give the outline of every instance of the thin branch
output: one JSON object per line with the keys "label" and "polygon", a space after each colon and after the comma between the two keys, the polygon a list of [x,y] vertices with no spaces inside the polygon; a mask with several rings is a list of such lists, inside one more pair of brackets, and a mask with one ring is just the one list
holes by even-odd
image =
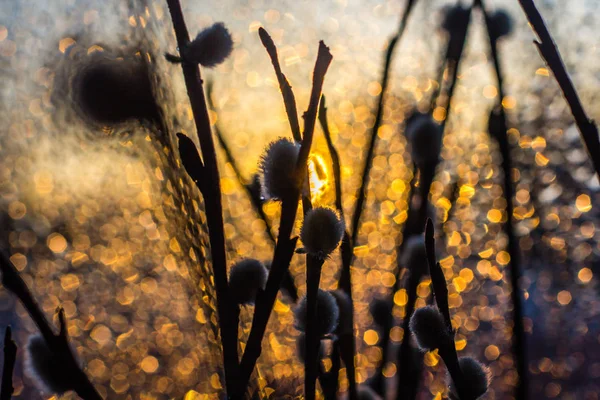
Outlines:
{"label": "thin branch", "polygon": [[582,137],[584,143],[589,153],[597,175],[600,179],[600,142],[598,129],[593,120],[588,117],[582,105],[577,92],[567,71],[557,47],[541,15],[532,0],[519,0],[532,28],[537,34],[539,41],[533,40],[540,54],[552,71],[568,104]]}
{"label": "thin branch", "polygon": [[300,142],[302,139],[300,132],[299,122],[297,112],[297,108],[294,94],[293,93],[292,88],[286,77],[282,72],[278,57],[277,49],[271,37],[264,28],[260,27],[259,30],[259,35],[262,43],[271,59],[272,64],[274,68],[280,88],[283,97],[285,108],[293,137],[296,142]]}
{"label": "thin branch", "polygon": [[[324,95],[323,94],[319,109],[319,118],[331,157],[334,177],[335,197],[335,205],[343,220],[344,218],[342,199],[341,174],[340,158],[332,140],[327,118],[327,109]],[[352,250],[353,246],[350,242],[350,237],[346,228],[340,247],[342,266],[338,286],[342,290],[347,294],[350,304],[350,314],[348,317],[350,321],[350,326],[354,327],[354,316],[353,318],[354,306],[352,296],[351,265],[353,254]],[[356,381],[354,360],[356,349],[355,345],[354,328],[350,334],[345,333],[341,335],[336,345],[346,367],[346,373],[349,384],[349,388],[350,400],[355,400],[358,398]],[[337,375],[335,368],[333,373]],[[336,367],[339,369],[339,362]]]}
{"label": "thin branch", "polygon": [[16,360],[17,348],[16,344],[12,339],[12,334],[10,326],[7,326],[5,331],[4,346],[4,363],[0,393],[0,400],[10,400],[14,391],[14,388],[12,382],[14,367]]}
{"label": "thin branch", "polygon": [[314,400],[316,395],[316,380],[318,375],[320,338],[317,329],[318,321],[316,320],[317,316],[317,300],[322,267],[325,260],[308,254],[306,258],[306,284],[307,288],[306,299],[306,331],[305,368],[304,393],[306,400]]}
{"label": "thin branch", "polygon": [[[217,298],[217,310],[223,347],[223,353],[227,392],[231,394],[237,385],[238,355],[238,345],[237,340],[238,324],[236,306],[228,295],[228,288],[223,213],[221,197],[220,178],[215,150],[200,72],[198,65],[190,64],[185,62],[181,64],[198,136],[204,165],[203,183],[198,185],[202,192],[204,199],[212,260],[212,266]],[[179,0],[167,0],[168,6],[176,36],[178,48],[182,49],[189,43],[189,35]]]}
{"label": "thin branch", "polygon": [[[276,239],[272,231],[272,226],[263,209],[259,192],[253,189],[252,182],[246,182],[236,161],[229,145],[217,124],[215,124],[214,131],[218,141],[224,152],[228,163],[230,164],[240,184],[246,192],[256,213],[265,225],[265,231],[273,246],[276,244]],[[298,294],[293,277],[288,269],[281,286],[295,303],[298,298]],[[206,96],[209,107],[214,108],[212,103],[211,94],[213,86],[212,81],[207,82],[207,94]]]}
{"label": "thin branch", "polygon": [[240,370],[240,384],[234,398],[241,398],[262,350],[262,342],[269,318],[279,290],[280,285],[286,270],[289,266],[296,246],[297,238],[290,239],[294,225],[299,202],[304,181],[306,168],[312,142],[318,106],[325,75],[332,60],[332,56],[328,49],[321,40],[313,76],[313,85],[305,123],[305,130],[299,154],[295,172],[296,178],[296,184],[293,192],[283,199],[278,238],[274,253],[272,264],[265,290],[257,295],[252,325],[245,350],[242,358]]}
{"label": "thin branch", "polygon": [[12,263],[2,251],[0,257],[0,269],[2,273],[2,285],[19,299],[38,328],[40,332],[57,363],[64,370],[64,374],[71,377],[72,388],[83,400],[101,400],[102,398],[82,369],[69,343],[68,332],[63,310],[59,308],[59,315],[60,329],[58,334],[56,334],[25,283]]}
{"label": "thin branch", "polygon": [[441,265],[436,261],[435,250],[434,229],[432,221],[428,217],[425,232],[425,239],[427,258],[432,284],[433,292],[438,309],[444,318],[447,331],[447,341],[439,349],[440,354],[456,387],[458,395],[461,400],[474,400],[475,398],[470,392],[469,383],[465,381],[460,365],[454,342],[455,333],[452,327],[448,299],[448,291],[444,274]]}
{"label": "thin branch", "polygon": [[521,277],[520,250],[513,226],[513,203],[514,191],[512,179],[512,165],[511,150],[507,132],[508,128],[506,115],[502,102],[504,96],[503,77],[497,47],[497,39],[492,33],[491,21],[482,0],[477,0],[476,3],[483,13],[487,28],[490,45],[490,49],[495,69],[498,86],[499,99],[498,104],[492,112],[489,124],[489,133],[498,143],[502,158],[501,165],[503,172],[503,188],[505,196],[507,220],[503,227],[508,240],[508,252],[510,257],[511,297],[513,304],[513,349],[519,379],[516,388],[516,399],[526,399],[528,392],[528,375],[525,330],[523,322],[523,302],[519,282]]}
{"label": "thin branch", "polygon": [[375,119],[369,139],[369,142],[361,179],[361,187],[360,187],[357,200],[352,218],[351,233],[352,231],[351,244],[355,246],[358,233],[360,221],[363,209],[370,176],[375,147],[378,135],[378,130],[381,124],[383,117],[385,95],[389,80],[389,75],[393,54],[396,46],[405,30],[409,16],[417,0],[407,0],[403,15],[397,33],[392,38],[388,46],[384,63],[384,69],[381,84],[381,91],[379,95]]}

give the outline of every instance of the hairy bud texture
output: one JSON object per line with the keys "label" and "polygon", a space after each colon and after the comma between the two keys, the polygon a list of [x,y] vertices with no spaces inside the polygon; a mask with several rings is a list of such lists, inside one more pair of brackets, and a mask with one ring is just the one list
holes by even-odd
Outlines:
{"label": "hairy bud texture", "polygon": [[233,41],[230,33],[221,21],[201,31],[194,40],[190,41],[182,50],[182,56],[184,61],[190,63],[199,64],[205,67],[214,67],[222,63],[231,54],[233,47]]}
{"label": "hairy bud texture", "polygon": [[268,278],[268,272],[264,264],[257,260],[253,259],[245,259],[233,265],[230,272],[229,281],[230,292],[238,304],[254,304],[258,291],[264,289]]}
{"label": "hairy bud texture", "polygon": [[345,229],[345,225],[338,212],[331,208],[323,207],[317,207],[308,212],[304,220],[300,235],[302,242],[307,253],[322,259],[327,257],[337,248],[343,237]]}
{"label": "hairy bud texture", "polygon": [[427,165],[436,164],[438,162],[442,144],[442,129],[440,125],[434,121],[432,117],[428,114],[419,114],[410,120],[406,128],[406,137],[411,146],[411,156],[416,165],[421,169]]}
{"label": "hairy bud texture", "polygon": [[443,317],[437,308],[432,306],[426,306],[415,311],[410,320],[409,327],[415,338],[419,347],[423,351],[431,351],[437,348],[440,348],[448,338],[448,334],[446,328]]}
{"label": "hairy bud texture", "polygon": [[[488,368],[472,357],[463,357],[459,359],[459,363],[464,379],[468,384],[472,398],[476,399],[481,397],[487,392],[491,379],[491,373]],[[459,400],[455,386],[449,376],[448,378],[449,382],[450,396],[451,399]]]}
{"label": "hairy bud texture", "polygon": [[289,195],[295,188],[296,183],[295,170],[300,148],[298,144],[286,138],[281,138],[271,143],[270,143],[261,158],[260,167],[261,177],[262,195],[267,199],[280,200]]}
{"label": "hairy bud texture", "polygon": [[[317,305],[316,316],[314,320],[317,324],[317,331],[319,338],[334,332],[338,324],[339,318],[339,309],[336,301],[332,294],[326,291],[319,289],[317,297]],[[301,332],[305,332],[307,323],[307,301],[305,296],[300,301],[295,311],[295,328]]]}

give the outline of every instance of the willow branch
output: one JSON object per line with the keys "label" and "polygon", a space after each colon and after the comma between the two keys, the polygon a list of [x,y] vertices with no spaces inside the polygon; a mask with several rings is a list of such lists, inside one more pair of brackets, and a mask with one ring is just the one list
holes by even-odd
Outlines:
{"label": "willow branch", "polygon": [[[257,215],[265,223],[265,231],[269,239],[274,246],[277,241],[272,231],[272,226],[263,209],[259,192],[253,189],[252,183],[246,182],[228,143],[219,127],[215,123],[214,131],[218,141],[224,152],[228,163],[230,164],[239,183],[244,188]],[[297,302],[298,296],[297,289],[290,271],[288,269],[282,283],[282,287],[291,298],[293,302]],[[212,103],[211,94],[213,86],[211,80],[207,84],[207,100],[209,107],[214,108]]]}
{"label": "willow branch", "polygon": [[502,102],[504,96],[503,77],[497,47],[497,40],[492,33],[491,21],[482,0],[477,0],[476,3],[484,14],[490,46],[490,51],[493,61],[498,85],[499,101],[490,118],[489,133],[498,143],[502,158],[501,165],[503,172],[503,188],[505,196],[507,220],[503,227],[508,240],[508,252],[510,257],[511,297],[513,304],[513,350],[516,361],[518,377],[518,383],[516,387],[516,399],[527,399],[528,387],[528,379],[525,330],[523,322],[523,302],[519,282],[521,277],[520,254],[519,244],[514,233],[513,220],[513,203],[514,191],[512,179],[512,164],[511,151],[507,133],[508,127],[506,115]]}
{"label": "willow branch", "polygon": [[559,51],[541,15],[532,0],[519,0],[531,26],[538,36],[539,41],[533,40],[540,54],[552,71],[574,118],[598,176],[600,179],[600,142],[598,129],[595,123],[586,113],[580,100],[577,92],[567,71]]}
{"label": "willow branch", "polygon": [[[327,112],[325,96],[322,96],[319,111],[319,118],[331,157],[334,177],[335,197],[335,205],[343,220],[344,218],[342,199],[341,174],[340,158],[332,140],[327,118]],[[350,304],[350,325],[354,327],[354,316],[353,318],[354,306],[352,296],[351,266],[353,254],[353,244],[346,228],[340,247],[342,266],[338,286],[342,290],[347,294]],[[350,400],[355,400],[358,398],[355,372],[354,359],[356,350],[355,343],[354,330],[349,334],[345,333],[341,335],[336,345],[346,367],[346,373],[349,384],[349,388]],[[338,371],[334,368],[333,372],[336,377]],[[337,368],[339,371],[339,363],[337,363]]]}
{"label": "willow branch", "polygon": [[101,400],[102,398],[82,369],[69,343],[68,332],[63,310],[59,308],[59,316],[60,328],[58,333],[54,333],[54,329],[50,324],[25,283],[12,263],[3,252],[0,255],[0,269],[2,273],[2,285],[19,299],[38,328],[40,332],[57,363],[64,370],[66,375],[71,377],[71,383],[75,392],[84,400]]}
{"label": "willow branch", "polygon": [[2,377],[2,382],[0,392],[0,400],[10,400],[14,391],[14,388],[12,382],[14,367],[16,360],[17,348],[16,344],[12,339],[12,334],[10,326],[6,327],[4,341],[4,363]]}
{"label": "willow branch", "polygon": [[305,130],[295,170],[296,182],[294,189],[289,195],[282,199],[282,208],[278,238],[274,253],[272,264],[265,290],[258,294],[251,328],[246,347],[242,359],[240,369],[240,385],[236,394],[237,398],[241,398],[262,350],[262,341],[277,294],[286,269],[288,269],[296,246],[297,238],[289,239],[293,229],[306,171],[308,158],[312,144],[317,111],[326,72],[332,60],[332,56],[328,48],[320,41],[318,54],[313,76],[313,85],[305,123]]}
{"label": "willow branch", "polygon": [[[223,347],[223,355],[227,390],[230,394],[236,385],[238,367],[237,338],[238,324],[236,306],[228,295],[228,288],[223,213],[221,197],[220,178],[208,113],[199,66],[185,62],[181,65],[199,140],[202,158],[204,165],[202,178],[203,183],[199,187],[203,195],[205,206],[212,260],[212,266],[217,298],[217,311]],[[189,35],[179,0],[167,0],[169,10],[179,49],[183,49],[189,42]]]}
{"label": "willow branch", "polygon": [[278,57],[277,49],[271,37],[264,28],[260,27],[259,32],[260,39],[270,58],[275,71],[283,98],[285,107],[293,137],[296,142],[300,142],[302,139],[300,132],[299,122],[297,112],[297,108],[295,98],[290,84],[286,77],[282,72]]}

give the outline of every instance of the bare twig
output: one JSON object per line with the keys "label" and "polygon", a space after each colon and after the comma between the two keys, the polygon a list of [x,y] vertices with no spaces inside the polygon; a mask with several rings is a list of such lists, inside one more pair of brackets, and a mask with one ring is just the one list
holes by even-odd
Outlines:
{"label": "bare twig", "polygon": [[251,329],[241,363],[240,385],[236,393],[236,398],[241,398],[243,393],[262,350],[261,342],[286,269],[288,269],[296,246],[297,238],[290,239],[296,216],[298,205],[305,177],[305,173],[309,154],[312,143],[317,112],[325,74],[332,60],[332,56],[327,46],[320,42],[318,54],[313,76],[313,85],[308,109],[305,121],[305,129],[296,167],[296,184],[294,190],[287,197],[282,199],[282,208],[278,238],[274,253],[272,264],[265,290],[258,294]]}
{"label": "bare twig", "polygon": [[597,127],[594,121],[589,118],[585,111],[574,86],[564,64],[558,49],[549,31],[546,26],[542,17],[532,0],[519,0],[520,3],[533,29],[537,34],[539,41],[533,40],[540,54],[552,71],[569,106],[592,161],[597,175],[600,177],[600,141]]}
{"label": "bare twig", "polygon": [[397,33],[391,39],[386,52],[386,56],[384,62],[384,69],[381,84],[381,91],[379,95],[375,119],[371,132],[363,169],[360,187],[357,200],[352,218],[351,232],[351,244],[355,246],[358,233],[359,226],[367,191],[374,153],[379,128],[383,119],[384,101],[389,79],[389,75],[393,54],[396,46],[405,30],[409,16],[417,0],[407,0],[403,15]]}
{"label": "bare twig", "polygon": [[521,260],[519,245],[514,233],[513,222],[513,203],[514,191],[512,179],[512,162],[510,145],[507,132],[508,128],[506,115],[502,102],[505,96],[501,67],[497,47],[497,39],[492,33],[492,28],[490,18],[485,8],[482,0],[476,0],[476,4],[483,12],[487,28],[490,45],[490,49],[495,69],[498,86],[499,100],[490,117],[489,128],[489,133],[498,143],[502,158],[501,165],[503,172],[503,188],[505,196],[507,220],[503,227],[508,240],[508,252],[510,257],[511,293],[511,299],[513,303],[513,350],[519,379],[516,388],[516,399],[526,399],[528,391],[526,341],[523,320],[523,310],[521,290],[519,284],[521,273],[520,258]]}
{"label": "bare twig", "polygon": [[[335,205],[343,220],[344,218],[342,199],[341,174],[340,158],[336,148],[333,144],[327,118],[327,110],[325,100],[325,96],[322,96],[319,111],[319,118],[331,157],[334,177],[335,197]],[[353,246],[350,241],[350,237],[346,228],[340,248],[342,263],[342,268],[337,286],[348,295],[351,311],[349,316],[350,324],[353,328],[354,325],[351,274],[351,266],[353,255]],[[343,359],[349,384],[349,388],[350,400],[356,400],[358,397],[357,391],[354,361],[355,351],[355,342],[354,331],[349,334],[345,333],[341,335],[336,345],[339,349],[339,353]],[[333,372],[337,375],[337,370]],[[339,370],[339,362],[337,366]]]}
{"label": "bare twig", "polygon": [[[200,72],[198,65],[190,64],[185,62],[181,64],[198,136],[204,165],[202,179],[197,180],[198,186],[204,198],[212,260],[212,266],[217,298],[217,310],[223,347],[223,355],[227,389],[228,393],[232,393],[237,381],[238,359],[238,349],[237,338],[238,324],[236,306],[228,295],[228,289],[223,213],[221,197],[220,178],[210,123]],[[168,5],[179,49],[183,49],[189,42],[189,35],[179,0],[167,0]]]}
{"label": "bare twig", "polygon": [[0,269],[2,273],[2,285],[19,299],[38,328],[40,332],[58,365],[63,369],[65,376],[70,376],[72,388],[82,399],[89,400],[101,400],[102,398],[93,385],[80,366],[76,356],[73,352],[69,344],[68,331],[63,309],[59,309],[58,314],[60,326],[58,334],[56,334],[29,290],[23,279],[19,276],[18,272],[3,251],[0,255]]}
{"label": "bare twig", "polygon": [[317,314],[317,299],[322,267],[325,260],[308,254],[306,258],[306,283],[307,287],[306,300],[306,328],[305,373],[304,395],[307,400],[314,400],[316,395],[316,380],[318,373],[319,361],[318,356],[320,344],[320,338],[317,329],[318,321],[316,320]]}
{"label": "bare twig", "polygon": [[465,378],[460,366],[459,360],[454,341],[455,332],[452,326],[448,298],[448,291],[444,274],[441,265],[436,261],[435,250],[434,227],[432,222],[428,217],[425,232],[425,241],[427,258],[432,284],[433,292],[438,310],[441,312],[446,326],[447,334],[442,344],[439,349],[439,353],[444,362],[456,389],[458,396],[461,400],[475,400],[478,396],[473,393],[474,388]]}
{"label": "bare twig", "polygon": [[272,64],[274,68],[280,88],[284,101],[285,107],[293,137],[296,142],[300,142],[302,139],[300,132],[299,122],[297,112],[297,108],[294,94],[293,93],[292,88],[286,77],[282,72],[279,61],[276,47],[272,39],[263,27],[259,27],[259,35],[262,43],[271,59]]}
{"label": "bare twig", "polygon": [[[263,209],[259,192],[253,189],[253,182],[246,182],[227,142],[223,134],[216,123],[214,131],[218,141],[224,152],[228,163],[230,164],[240,184],[246,192],[256,213],[264,223],[267,236],[273,245],[277,242],[272,230],[272,226]],[[290,271],[288,269],[282,283],[282,287],[290,297],[294,303],[297,301],[298,297],[297,289]],[[209,107],[214,108],[212,102],[211,95],[213,84],[210,80],[207,84],[207,100]]]}
{"label": "bare twig", "polygon": [[16,343],[12,339],[12,334],[10,326],[7,326],[5,331],[4,344],[4,363],[0,393],[0,400],[10,400],[14,391],[14,388],[12,384],[12,380],[17,351]]}

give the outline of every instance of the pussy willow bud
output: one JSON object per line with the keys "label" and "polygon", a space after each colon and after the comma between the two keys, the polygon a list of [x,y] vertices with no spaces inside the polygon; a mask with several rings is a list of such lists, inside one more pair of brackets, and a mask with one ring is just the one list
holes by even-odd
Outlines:
{"label": "pussy willow bud", "polygon": [[421,169],[429,165],[434,165],[438,162],[442,144],[442,129],[440,125],[434,121],[432,117],[428,114],[419,114],[410,119],[406,127],[406,137],[411,147],[411,156],[416,165]]}
{"label": "pussy willow bud", "polygon": [[500,9],[490,15],[490,25],[489,29],[493,39],[497,40],[505,36],[507,36],[512,32],[513,28],[513,21],[511,16],[506,10]]}
{"label": "pussy willow bud", "polygon": [[382,400],[382,397],[377,394],[372,388],[366,385],[361,385],[357,387],[358,400]]}
{"label": "pussy willow bud", "polygon": [[261,157],[260,165],[262,193],[266,199],[280,200],[288,195],[295,189],[296,181],[295,172],[300,146],[294,142],[285,138],[281,138],[269,144],[266,150]]}
{"label": "pussy willow bud", "polygon": [[432,306],[427,306],[418,309],[414,312],[410,320],[409,327],[415,338],[419,347],[423,351],[431,351],[444,345],[444,341],[448,340],[448,335],[443,317],[437,308]]}
{"label": "pussy willow bud", "polygon": [[339,311],[339,321],[338,326],[336,332],[338,335],[347,334],[352,334],[353,330],[351,318],[352,314],[352,305],[351,300],[347,294],[343,291],[338,289],[338,290],[328,292],[335,298]]}
{"label": "pussy willow bud", "polygon": [[381,328],[385,327],[388,321],[391,317],[393,306],[391,303],[383,299],[375,298],[370,302],[369,309],[375,323]]}
{"label": "pussy willow bud", "polygon": [[[316,322],[317,327],[316,327],[318,336],[322,337],[335,331],[339,320],[339,310],[335,298],[329,292],[318,289],[316,315],[314,318],[310,317],[312,321]],[[295,328],[301,332],[305,332],[307,323],[307,300],[305,295],[300,301],[295,311]]]}
{"label": "pussy willow bud", "polygon": [[45,339],[40,335],[31,335],[26,347],[25,364],[25,368],[29,376],[31,376],[39,386],[41,390],[47,393],[58,394],[62,394],[73,389],[72,381],[72,377],[66,374],[64,370],[46,343]]}
{"label": "pussy willow bud", "polygon": [[205,67],[214,67],[223,62],[231,54],[233,47],[233,41],[231,35],[222,22],[219,22],[201,31],[194,40],[190,41],[182,50],[182,57],[185,62],[201,65]]}
{"label": "pussy willow bud", "polygon": [[229,288],[231,294],[238,304],[254,304],[257,294],[259,289],[264,289],[268,278],[268,272],[264,264],[257,260],[253,259],[245,259],[232,266],[229,278]]}
{"label": "pussy willow bud", "polygon": [[345,229],[345,225],[338,212],[331,208],[323,207],[318,207],[311,210],[306,214],[302,227],[300,235],[305,251],[309,254],[322,259],[327,257],[337,248],[343,237]]}
{"label": "pussy willow bud", "polygon": [[464,7],[460,4],[456,4],[456,5],[444,7],[442,11],[442,19],[441,28],[447,32],[451,35],[459,32],[463,30],[468,22],[470,12],[468,8]]}
{"label": "pussy willow bud", "polygon": [[[459,363],[465,382],[468,383],[469,392],[474,399],[479,398],[487,392],[491,379],[491,373],[488,368],[477,360],[471,357],[463,357],[459,359]],[[450,377],[448,375],[450,393],[449,394],[450,399],[459,400],[458,394],[456,392],[456,388]]]}
{"label": "pussy willow bud", "polygon": [[427,271],[428,264],[425,246],[425,240],[423,235],[412,235],[407,238],[402,251],[401,260],[402,265],[412,271],[423,272]]}

